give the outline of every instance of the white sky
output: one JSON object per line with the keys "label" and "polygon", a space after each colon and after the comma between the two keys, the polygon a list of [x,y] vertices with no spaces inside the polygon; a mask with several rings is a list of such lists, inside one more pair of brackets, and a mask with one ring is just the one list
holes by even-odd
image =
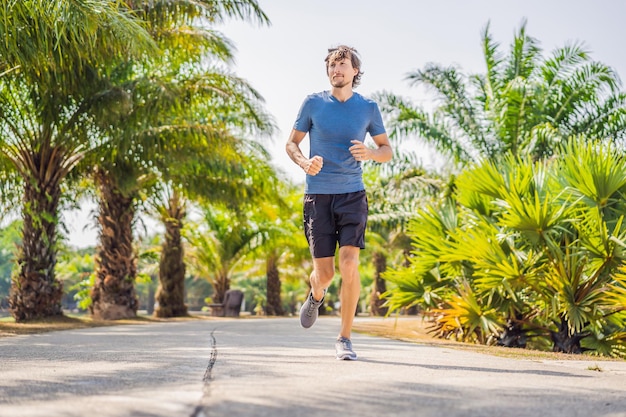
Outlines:
{"label": "white sky", "polygon": [[[626,57],[622,43],[626,38],[626,1],[618,0],[429,0],[259,0],[259,4],[271,21],[270,27],[232,21],[218,28],[235,44],[237,51],[233,71],[256,88],[265,99],[265,108],[274,118],[279,129],[266,147],[271,150],[275,164],[296,182],[302,182],[305,174],[286,157],[284,145],[302,101],[307,94],[329,89],[324,64],[327,48],[341,44],[353,46],[359,51],[363,62],[363,80],[357,91],[366,96],[376,92],[389,91],[428,106],[428,100],[405,81],[407,73],[424,67],[429,62],[460,67],[464,73],[484,72],[480,41],[483,28],[489,21],[493,38],[501,44],[502,51],[507,51],[513,35],[519,28],[523,19],[527,19],[527,33],[540,41],[546,56],[554,49],[572,41],[584,42],[594,59],[610,66],[626,81]],[[90,209],[66,214],[71,244],[82,247],[95,244],[96,234],[93,228],[84,229]]]}

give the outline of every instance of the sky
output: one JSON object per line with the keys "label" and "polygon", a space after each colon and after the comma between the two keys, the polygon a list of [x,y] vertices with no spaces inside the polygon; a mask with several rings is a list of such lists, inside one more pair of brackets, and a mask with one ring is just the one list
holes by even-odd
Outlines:
{"label": "sky", "polygon": [[[304,181],[304,173],[285,155],[284,146],[302,101],[307,94],[329,89],[329,82],[325,73],[324,59],[328,48],[342,43],[355,47],[361,55],[364,73],[361,84],[356,91],[366,96],[376,92],[388,91],[407,98],[427,108],[433,100],[406,81],[407,73],[423,68],[428,63],[436,63],[444,66],[455,65],[465,73],[485,72],[480,36],[488,23],[495,42],[501,43],[501,51],[506,51],[525,18],[527,34],[538,39],[546,57],[554,49],[573,42],[583,42],[593,59],[611,66],[626,82],[626,55],[620,42],[626,40],[626,2],[619,0],[440,0],[436,1],[410,0],[259,0],[259,4],[271,21],[271,25],[261,27],[252,23],[230,22],[218,28],[232,41],[237,49],[234,71],[259,91],[266,101],[266,110],[273,115],[279,129],[266,147],[271,150],[275,164],[296,182]],[[426,166],[431,155],[424,154]],[[308,152],[306,139],[302,148]]]}
{"label": "sky", "polygon": [[[514,35],[525,19],[527,34],[538,40],[546,55],[556,48],[575,42],[584,43],[593,59],[611,66],[626,83],[626,57],[622,43],[626,38],[626,1],[618,0],[424,0],[257,0],[272,23],[264,27],[250,22],[229,21],[215,28],[232,41],[236,49],[232,71],[253,86],[264,98],[266,111],[274,118],[277,129],[273,137],[262,142],[272,155],[273,163],[296,183],[304,182],[304,174],[286,155],[284,146],[302,101],[309,94],[329,89],[324,62],[328,48],[343,44],[355,47],[361,55],[363,76],[361,85],[355,90],[365,96],[384,91],[409,98],[415,103],[428,107],[433,102],[424,92],[408,85],[406,75],[431,63],[447,66],[454,65],[467,74],[485,72],[481,44],[481,34],[488,23],[494,40],[501,44],[501,51],[507,52]],[[82,247],[96,244],[96,233],[91,218],[93,206],[64,214],[71,244]],[[424,162],[427,166],[432,155],[424,154]],[[302,145],[303,151],[308,152],[306,140]]]}

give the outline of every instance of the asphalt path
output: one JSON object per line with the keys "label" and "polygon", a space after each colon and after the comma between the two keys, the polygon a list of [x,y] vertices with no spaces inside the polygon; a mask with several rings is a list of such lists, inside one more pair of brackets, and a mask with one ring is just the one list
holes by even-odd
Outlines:
{"label": "asphalt path", "polygon": [[339,326],[338,318],[323,317],[310,329],[301,329],[297,318],[239,319],[207,319],[105,327],[0,338],[0,417],[118,416],[139,417],[232,417],[265,416],[279,417],[320,416],[487,416],[626,417],[626,361],[512,359],[434,345],[401,342],[359,334],[353,334],[353,346],[360,358],[356,361],[337,361],[334,357],[334,342]]}

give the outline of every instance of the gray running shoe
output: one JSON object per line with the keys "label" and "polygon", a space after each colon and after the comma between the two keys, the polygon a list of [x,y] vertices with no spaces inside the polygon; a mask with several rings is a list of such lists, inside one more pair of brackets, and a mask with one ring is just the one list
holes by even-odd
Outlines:
{"label": "gray running shoe", "polygon": [[318,316],[319,312],[319,307],[323,304],[326,292],[325,288],[324,294],[321,300],[317,301],[314,299],[312,290],[306,300],[302,306],[300,312],[300,319],[302,327],[306,328],[310,328],[315,322]]}
{"label": "gray running shoe", "polygon": [[336,350],[336,359],[341,360],[356,360],[358,355],[354,352],[352,348],[352,344],[350,339],[344,337],[340,337],[336,342],[335,346]]}

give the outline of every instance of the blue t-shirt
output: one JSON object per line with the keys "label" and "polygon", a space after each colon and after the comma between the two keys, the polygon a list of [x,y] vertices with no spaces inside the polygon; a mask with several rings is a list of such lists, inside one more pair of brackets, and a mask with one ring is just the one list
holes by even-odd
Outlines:
{"label": "blue t-shirt", "polygon": [[323,168],[316,176],[307,175],[305,193],[310,194],[338,194],[354,192],[364,190],[362,175],[361,162],[356,161],[348,149],[352,146],[351,140],[364,141],[367,133],[372,137],[386,132],[383,123],[381,114],[376,102],[365,98],[356,92],[345,102],[338,101],[328,90],[306,96],[294,125],[294,129],[308,133],[310,142],[310,153],[309,158],[318,155],[323,158]]}

